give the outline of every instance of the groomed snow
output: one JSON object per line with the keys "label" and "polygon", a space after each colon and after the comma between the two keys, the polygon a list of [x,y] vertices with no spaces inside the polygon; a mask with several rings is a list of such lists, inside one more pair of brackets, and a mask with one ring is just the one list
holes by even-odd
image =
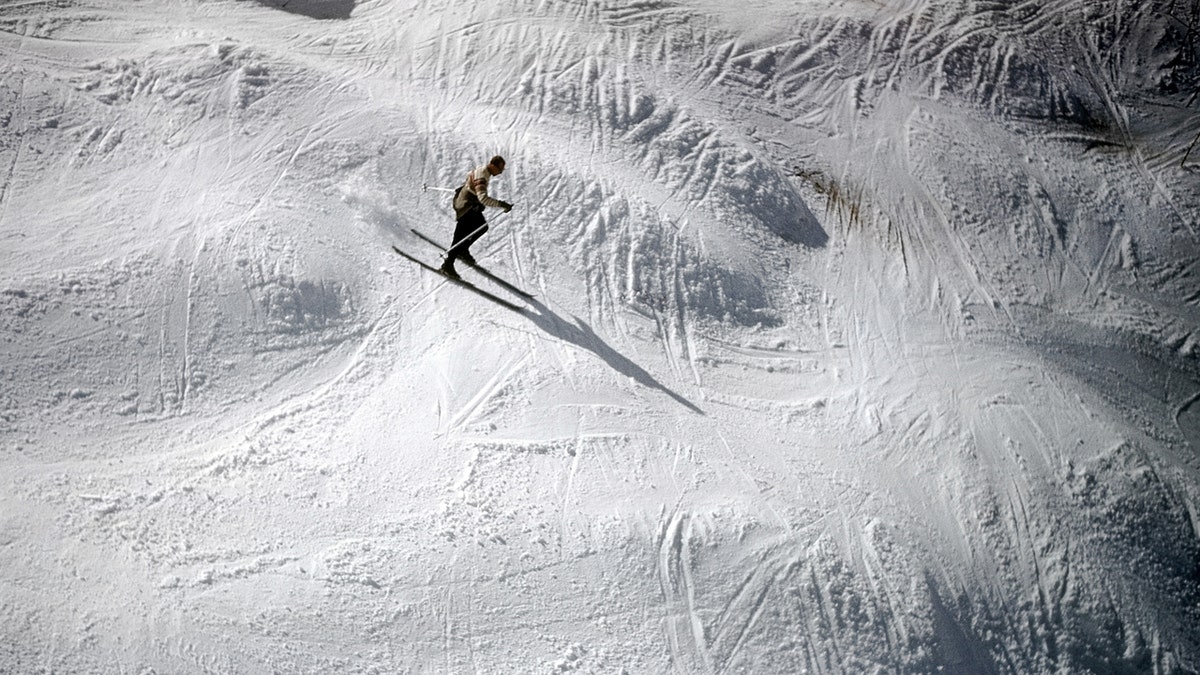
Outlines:
{"label": "groomed snow", "polygon": [[[1200,6],[1190,2],[918,0],[494,0],[490,2],[375,0],[8,0],[0,11],[0,673],[1200,673],[1200,169]],[[524,309],[512,312],[400,258],[392,245],[437,265],[439,253],[410,229],[448,240],[453,226],[448,189],[497,152],[509,161],[491,191],[517,208],[497,214],[474,253],[495,274],[537,295],[528,301],[468,269],[465,279]]]}

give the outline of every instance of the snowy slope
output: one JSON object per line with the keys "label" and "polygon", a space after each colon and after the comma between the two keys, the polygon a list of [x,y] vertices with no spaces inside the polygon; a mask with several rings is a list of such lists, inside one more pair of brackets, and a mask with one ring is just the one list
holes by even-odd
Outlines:
{"label": "snowy slope", "polygon": [[[917,0],[563,1],[246,0],[13,0],[0,13],[0,672],[1188,673],[1200,671],[1200,147],[1199,8],[1187,2]],[[392,244],[436,264],[438,252],[410,229],[446,240],[453,225],[446,191],[496,152],[509,160],[491,192],[515,203],[474,250],[492,272],[537,295],[528,302],[469,270],[465,278],[525,309],[513,313],[395,256]]]}

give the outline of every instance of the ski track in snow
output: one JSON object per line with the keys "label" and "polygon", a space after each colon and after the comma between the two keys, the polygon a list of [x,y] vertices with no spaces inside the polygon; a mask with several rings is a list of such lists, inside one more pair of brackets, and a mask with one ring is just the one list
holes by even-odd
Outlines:
{"label": "ski track in snow", "polygon": [[[11,1],[0,12],[0,326],[6,348],[0,364],[0,672],[73,672],[1184,673],[1200,671],[1200,464],[1200,305],[1197,69],[1200,11],[1188,3],[772,0],[500,2],[292,0],[139,3]],[[527,301],[465,268],[466,279],[526,309],[510,313],[393,254],[393,244],[436,265],[437,252],[409,230],[450,237],[449,187],[496,152],[509,160],[491,192],[516,204],[473,249],[489,270],[537,296]]]}

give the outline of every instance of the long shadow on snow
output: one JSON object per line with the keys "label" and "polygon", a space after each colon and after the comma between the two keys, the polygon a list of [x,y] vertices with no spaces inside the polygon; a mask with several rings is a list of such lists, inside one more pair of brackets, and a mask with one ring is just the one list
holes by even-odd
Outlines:
{"label": "long shadow on snow", "polygon": [[646,387],[659,390],[690,410],[701,415],[705,415],[704,411],[679,394],[659,382],[648,372],[612,348],[585,323],[577,317],[572,316],[573,322],[569,322],[535,299],[526,299],[527,304],[534,310],[523,312],[533,324],[551,336],[576,345],[594,353],[620,374],[627,376]]}
{"label": "long shadow on snow", "polygon": [[761,216],[762,220],[773,233],[788,243],[799,244],[812,249],[824,248],[828,243],[829,236],[811,210],[795,195],[791,195],[784,207],[776,210],[766,212]]}
{"label": "long shadow on snow", "polygon": [[257,0],[261,4],[318,20],[341,19],[348,19],[355,8],[356,0]]}
{"label": "long shadow on snow", "polygon": [[[815,249],[823,248],[828,244],[829,236],[796,188],[782,175],[765,165],[757,164],[740,180],[726,183],[718,188],[724,192],[722,199],[732,205],[738,213],[753,217],[775,235],[787,242]],[[832,200],[834,196],[825,193]]]}

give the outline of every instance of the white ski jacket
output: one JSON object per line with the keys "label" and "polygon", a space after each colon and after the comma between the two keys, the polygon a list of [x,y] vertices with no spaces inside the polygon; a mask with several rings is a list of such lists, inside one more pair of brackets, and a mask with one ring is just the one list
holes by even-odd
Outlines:
{"label": "white ski jacket", "polygon": [[487,207],[502,208],[502,202],[488,195],[488,186],[492,176],[488,169],[488,165],[483,164],[470,171],[463,186],[457,193],[453,204],[457,217],[461,218],[477,201]]}

